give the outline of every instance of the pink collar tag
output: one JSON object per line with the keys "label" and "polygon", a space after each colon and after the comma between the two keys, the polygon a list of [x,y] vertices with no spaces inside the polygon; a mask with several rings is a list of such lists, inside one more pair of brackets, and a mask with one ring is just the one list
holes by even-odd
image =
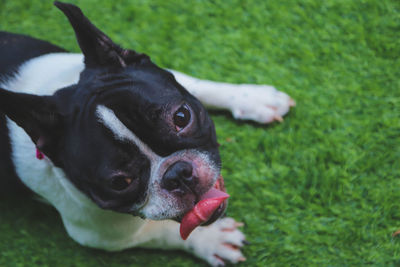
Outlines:
{"label": "pink collar tag", "polygon": [[44,154],[38,149],[36,147],[36,158],[40,160],[42,160],[44,158]]}

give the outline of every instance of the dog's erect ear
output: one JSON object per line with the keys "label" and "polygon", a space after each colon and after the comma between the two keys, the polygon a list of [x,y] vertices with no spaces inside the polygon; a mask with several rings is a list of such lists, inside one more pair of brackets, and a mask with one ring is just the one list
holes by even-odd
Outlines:
{"label": "dog's erect ear", "polygon": [[111,66],[124,67],[130,63],[141,60],[144,58],[148,58],[146,55],[137,53],[131,50],[127,50],[122,48],[116,44],[107,36],[95,26],[88,19],[77,6],[71,4],[63,3],[57,1],[53,4],[60,9],[67,17],[71,24],[75,32],[78,43],[85,58],[85,65],[89,68],[107,66]]}
{"label": "dog's erect ear", "polygon": [[123,67],[127,65],[121,55],[123,53],[123,49],[117,45],[108,37],[90,22],[84,15],[80,9],[75,5],[58,2],[54,2],[54,5],[60,9],[67,17],[71,24],[76,34],[77,40],[85,58],[85,64],[87,67],[110,66],[119,66]]}
{"label": "dog's erect ear", "polygon": [[26,131],[36,145],[38,149],[51,159],[52,159],[55,164],[58,163],[56,157],[59,146],[59,142],[62,137],[63,130],[63,121],[62,116],[59,112],[52,96],[40,96],[28,94],[11,92],[0,88],[0,112],[2,112]]}

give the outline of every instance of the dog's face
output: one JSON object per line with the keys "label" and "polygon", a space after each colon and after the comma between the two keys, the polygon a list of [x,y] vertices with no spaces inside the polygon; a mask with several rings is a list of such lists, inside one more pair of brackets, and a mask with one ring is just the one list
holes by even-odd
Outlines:
{"label": "dog's face", "polygon": [[[132,214],[151,219],[169,219],[179,218],[199,201],[202,195],[215,185],[220,173],[220,160],[214,125],[203,106],[179,84],[170,73],[156,66],[146,55],[123,49],[116,45],[106,36],[87,20],[78,8],[72,5],[57,3],[56,5],[65,13],[73,26],[80,46],[85,58],[85,68],[77,84],[59,90],[52,96],[43,97],[13,93],[0,89],[0,104],[4,113],[25,129],[40,150],[65,172],[72,183],[102,208]],[[220,207],[214,219],[223,212],[224,207]]]}
{"label": "dog's face", "polygon": [[[69,101],[67,127],[64,143],[64,152],[58,156],[68,176],[80,189],[86,193],[101,207],[140,215],[152,219],[161,219],[179,216],[192,207],[199,199],[215,182],[219,174],[220,161],[217,146],[214,126],[203,106],[181,86],[177,83],[171,74],[157,67],[146,59],[138,65],[128,66],[121,70],[115,71],[111,69],[87,70],[82,74],[81,81],[76,86],[63,90],[76,92]],[[64,94],[62,89],[58,94]]]}

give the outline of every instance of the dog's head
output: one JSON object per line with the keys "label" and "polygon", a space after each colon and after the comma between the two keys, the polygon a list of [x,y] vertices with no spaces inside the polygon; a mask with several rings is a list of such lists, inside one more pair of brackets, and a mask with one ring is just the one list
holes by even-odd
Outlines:
{"label": "dog's head", "polygon": [[[62,168],[72,183],[102,208],[132,214],[151,219],[168,219],[179,218],[194,206],[217,182],[220,172],[220,158],[214,125],[202,104],[185,90],[174,78],[171,73],[156,66],[146,55],[121,48],[97,28],[84,16],[79,8],[70,4],[55,3],[68,18],[74,29],[81,49],[84,55],[85,69],[81,72],[79,83],[60,89],[53,96],[39,96],[15,93],[0,89],[0,109],[26,131],[38,148],[58,167]],[[220,207],[212,217],[217,218],[225,208]]]}

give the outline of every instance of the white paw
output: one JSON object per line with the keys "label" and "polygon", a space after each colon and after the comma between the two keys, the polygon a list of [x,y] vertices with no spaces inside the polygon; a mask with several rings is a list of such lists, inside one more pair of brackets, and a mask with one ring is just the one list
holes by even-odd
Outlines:
{"label": "white paw", "polygon": [[208,226],[197,228],[188,239],[188,249],[197,256],[207,261],[212,266],[224,266],[225,262],[236,263],[241,262],[246,260],[240,250],[241,247],[246,243],[244,234],[240,230],[236,229],[244,224],[236,222],[233,218],[223,218]]}
{"label": "white paw", "polygon": [[289,111],[290,107],[295,106],[295,101],[289,97],[286,93],[281,92],[271,86],[264,85],[242,84],[237,86],[234,90],[230,90],[231,95],[229,96],[230,102],[230,108],[235,119],[252,120],[263,124],[270,123],[274,121],[283,121],[282,117]]}

